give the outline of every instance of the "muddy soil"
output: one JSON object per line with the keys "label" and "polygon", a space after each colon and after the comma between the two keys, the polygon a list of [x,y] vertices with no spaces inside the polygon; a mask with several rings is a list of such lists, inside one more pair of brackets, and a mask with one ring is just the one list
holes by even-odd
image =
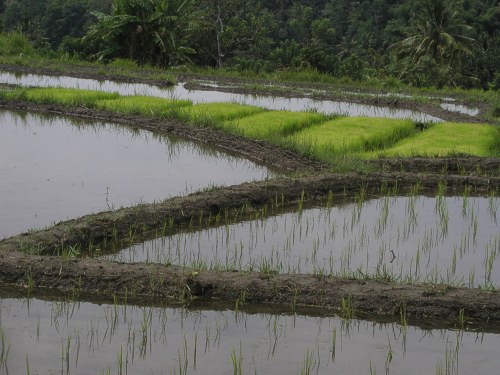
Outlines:
{"label": "muddy soil", "polygon": [[445,184],[447,193],[461,194],[466,186],[471,187],[470,195],[487,194],[500,188],[500,177],[448,176],[428,175],[405,173],[373,173],[369,174],[351,173],[346,174],[322,173],[307,176],[284,178],[258,182],[251,182],[194,193],[186,196],[175,197],[160,203],[146,204],[89,215],[59,223],[48,229],[20,234],[0,241],[0,250],[11,251],[26,251],[38,254],[58,254],[71,247],[79,246],[81,252],[85,252],[90,244],[94,246],[111,241],[115,238],[124,238],[132,232],[135,238],[146,236],[170,222],[177,227],[189,224],[193,226],[203,226],[208,217],[215,218],[219,215],[220,223],[253,217],[264,208],[268,214],[296,206],[298,201],[319,203],[326,200],[329,194],[334,194],[336,199],[354,195],[363,189],[363,194],[367,197],[385,194],[405,194],[418,185],[420,194],[435,193],[439,184]]}
{"label": "muddy soil", "polygon": [[486,194],[500,189],[500,159],[467,158],[379,160],[366,165],[375,172],[338,174],[329,172],[329,166],[260,141],[248,140],[212,129],[141,116],[125,116],[83,108],[73,108],[51,105],[36,105],[26,102],[1,102],[0,107],[15,110],[27,110],[116,123],[161,134],[175,134],[194,141],[206,143],[226,152],[243,156],[260,164],[292,174],[284,178],[204,191],[154,204],[149,204],[91,215],[57,224],[49,229],[22,234],[0,241],[0,280],[6,285],[31,291],[42,290],[52,293],[75,292],[105,297],[130,295],[153,302],[166,300],[175,302],[201,299],[236,301],[244,294],[247,302],[289,306],[312,306],[323,310],[339,311],[342,299],[351,298],[358,314],[374,317],[398,316],[403,312],[410,318],[439,318],[456,320],[460,310],[470,319],[500,322],[500,294],[496,291],[461,288],[439,285],[403,285],[383,280],[354,280],[314,275],[281,275],[249,272],[195,271],[166,265],[137,263],[129,264],[102,261],[84,257],[76,259],[54,255],[76,246],[83,252],[91,246],[125,236],[132,230],[138,238],[151,236],[168,221],[172,220],[176,226],[188,223],[196,224],[199,217],[226,215],[231,218],[251,217],[264,207],[278,210],[283,203],[293,204],[303,196],[308,201],[325,200],[328,194],[353,195],[362,187],[367,195],[378,194],[382,191],[407,192],[418,183],[422,192],[435,193],[439,185],[445,183],[448,193],[462,193],[466,185],[473,188],[471,194]]}
{"label": "muddy soil", "polygon": [[108,297],[115,295],[132,301],[137,298],[163,302],[182,302],[204,299],[253,303],[287,306],[291,309],[313,306],[324,311],[341,312],[341,302],[350,298],[357,316],[381,317],[400,316],[403,312],[409,319],[437,318],[456,322],[462,308],[467,319],[494,322],[500,322],[500,299],[498,293],[437,285],[403,285],[382,281],[345,279],[312,275],[280,275],[251,272],[242,273],[216,271],[192,272],[177,267],[145,263],[126,264],[107,262],[91,259],[73,260],[16,253],[0,253],[0,273],[2,281],[30,291],[38,289],[50,289],[73,294],[82,293]]}
{"label": "muddy soil", "polygon": [[60,223],[49,229],[24,234],[0,241],[0,279],[5,283],[22,289],[80,293],[107,297],[114,295],[123,297],[127,294],[151,301],[188,301],[199,298],[226,301],[237,301],[244,293],[246,302],[277,304],[281,306],[312,306],[323,310],[339,311],[342,299],[351,298],[359,316],[381,317],[398,316],[403,311],[410,318],[435,318],[456,320],[460,310],[464,308],[468,318],[489,321],[500,321],[500,295],[496,292],[439,285],[404,285],[382,280],[348,280],[335,277],[297,274],[283,275],[249,272],[195,271],[167,265],[137,263],[127,264],[84,258],[75,258],[37,254],[60,254],[72,246],[80,245],[83,252],[91,244],[95,247],[107,239],[126,237],[131,231],[139,237],[153,233],[171,219],[176,226],[189,223],[196,227],[201,212],[206,217],[223,213],[229,217],[249,217],[263,206],[279,208],[281,201],[288,202],[297,201],[303,192],[307,200],[324,199],[330,191],[336,194],[358,191],[362,185],[367,194],[379,192],[382,188],[405,192],[419,182],[422,192],[434,191],[440,181],[445,181],[448,192],[461,192],[466,186],[472,186],[474,194],[480,194],[500,187],[500,177],[447,176],[394,173],[356,174],[325,174],[250,183],[177,197],[158,204],[145,205],[92,215]]}

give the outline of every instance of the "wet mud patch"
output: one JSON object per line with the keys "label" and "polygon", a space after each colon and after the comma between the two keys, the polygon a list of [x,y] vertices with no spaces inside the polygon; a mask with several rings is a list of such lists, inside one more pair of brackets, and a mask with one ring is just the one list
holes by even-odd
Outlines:
{"label": "wet mud patch", "polygon": [[462,309],[469,319],[496,322],[500,322],[500,295],[496,292],[439,285],[403,285],[374,280],[355,280],[333,277],[322,277],[308,274],[285,275],[265,274],[254,272],[205,271],[195,272],[167,265],[137,263],[129,264],[102,261],[91,259],[67,259],[39,256],[31,256],[19,253],[2,253],[0,260],[2,281],[30,291],[49,290],[55,293],[63,292],[107,297],[115,295],[121,298],[138,298],[144,301],[166,301],[183,303],[200,299],[236,301],[244,296],[244,302],[295,307],[306,307],[340,313],[343,301],[350,300],[357,317],[396,317],[402,314],[411,319],[432,318],[456,321]]}

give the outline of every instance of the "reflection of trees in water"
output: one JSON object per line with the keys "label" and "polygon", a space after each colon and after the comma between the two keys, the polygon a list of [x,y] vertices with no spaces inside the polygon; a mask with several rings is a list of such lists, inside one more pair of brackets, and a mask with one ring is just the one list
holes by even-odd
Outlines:
{"label": "reflection of trees in water", "polygon": [[170,134],[160,134],[130,126],[115,124],[98,120],[83,119],[40,113],[32,113],[25,111],[0,111],[0,121],[13,124],[24,129],[30,129],[30,124],[35,123],[41,127],[48,126],[53,127],[70,125],[72,130],[76,135],[90,132],[98,136],[106,134],[106,135],[123,136],[135,141],[139,141],[146,144],[153,142],[164,144],[167,158],[169,162],[178,161],[182,159],[182,155],[189,154],[204,159],[215,159],[223,161],[233,168],[237,168],[243,165],[247,171],[256,171],[263,168],[242,158],[230,155],[204,143],[184,139],[178,136]]}

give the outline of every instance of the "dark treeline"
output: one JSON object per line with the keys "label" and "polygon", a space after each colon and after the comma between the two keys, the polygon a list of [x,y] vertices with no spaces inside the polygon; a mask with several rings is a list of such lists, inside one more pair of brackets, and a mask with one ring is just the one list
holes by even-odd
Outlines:
{"label": "dark treeline", "polygon": [[0,0],[1,28],[3,32],[22,32],[41,51],[72,54],[82,59],[99,59],[106,62],[118,58],[132,59],[138,63],[165,67],[183,64],[256,72],[311,69],[352,80],[368,80],[400,81],[415,86],[458,86],[467,88],[500,89],[500,4],[498,0],[302,0],[20,0]]}

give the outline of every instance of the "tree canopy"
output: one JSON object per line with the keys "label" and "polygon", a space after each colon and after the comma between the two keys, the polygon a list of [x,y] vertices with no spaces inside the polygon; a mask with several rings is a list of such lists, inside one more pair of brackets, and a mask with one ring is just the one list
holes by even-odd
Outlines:
{"label": "tree canopy", "polygon": [[149,64],[167,66],[188,60],[188,54],[194,54],[195,50],[189,46],[190,34],[198,28],[200,11],[193,9],[194,0],[114,0],[111,14],[95,11],[91,13],[97,18],[97,22],[91,26],[84,40],[98,45],[97,57],[101,59],[127,58],[137,61],[140,65]]}
{"label": "tree canopy", "polygon": [[4,32],[19,31],[28,36],[36,47],[69,52],[86,59],[99,59],[107,61],[117,58],[129,58],[140,64],[167,66],[188,63],[202,66],[257,72],[264,71],[312,69],[353,80],[396,78],[408,84],[420,86],[439,85],[454,85],[465,87],[495,88],[500,85],[500,6],[497,0],[266,0],[0,0],[1,24]]}

